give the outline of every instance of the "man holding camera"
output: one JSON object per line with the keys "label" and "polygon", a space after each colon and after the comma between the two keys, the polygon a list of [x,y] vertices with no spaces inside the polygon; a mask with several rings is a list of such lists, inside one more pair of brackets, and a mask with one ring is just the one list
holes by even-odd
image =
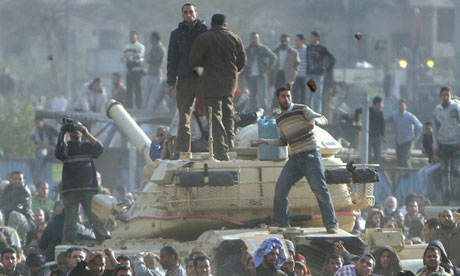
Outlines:
{"label": "man holding camera", "polygon": [[[81,204],[91,224],[97,240],[101,242],[110,237],[105,229],[102,221],[95,215],[91,211],[92,198],[98,191],[94,159],[98,158],[102,153],[104,149],[102,143],[91,134],[86,127],[79,122],[68,119],[63,119],[63,125],[59,134],[57,145],[55,151],[55,156],[64,163],[62,177],[62,190],[64,205],[65,219],[64,234],[63,241],[72,243],[76,241],[77,237],[77,221],[79,204]],[[70,141],[64,141],[66,132],[70,137]],[[88,141],[82,142],[82,135],[85,135]]]}

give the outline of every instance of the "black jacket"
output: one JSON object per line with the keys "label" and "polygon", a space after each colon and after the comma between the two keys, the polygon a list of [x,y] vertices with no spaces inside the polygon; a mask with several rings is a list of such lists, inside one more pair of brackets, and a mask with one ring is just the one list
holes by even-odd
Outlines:
{"label": "black jacket", "polygon": [[382,111],[374,111],[373,107],[369,107],[369,136],[378,137],[384,137],[385,135],[385,125],[384,116]]}
{"label": "black jacket", "polygon": [[325,46],[319,44],[317,45],[308,45],[306,49],[307,67],[307,74],[320,75],[324,72],[330,72],[336,61],[335,57],[331,54]]}
{"label": "black jacket", "polygon": [[[63,235],[65,218],[64,214],[58,214],[49,222],[44,231],[41,239],[39,243],[39,249],[40,249],[45,251],[46,262],[50,262],[55,260],[55,246],[61,244]],[[95,240],[95,236],[91,229],[86,228],[86,227],[79,223],[77,223],[77,227],[78,237],[81,240]]]}
{"label": "black jacket", "polygon": [[101,142],[99,140],[94,146],[89,142],[71,142],[73,141],[66,142],[60,139],[57,144],[55,151],[55,157],[63,162],[62,183],[62,192],[64,193],[72,191],[80,191],[84,190],[89,191],[93,191],[97,193],[98,189],[94,159],[98,158],[103,152],[104,148]]}
{"label": "black jacket", "polygon": [[6,224],[7,226],[7,220],[9,215],[12,211],[16,211],[22,213],[27,219],[31,225],[34,225],[32,207],[32,202],[31,193],[27,186],[22,186],[18,188],[14,187],[13,184],[9,184],[5,189],[2,196],[0,200],[0,208],[5,216]]}
{"label": "black jacket", "polygon": [[179,23],[178,28],[177,28],[171,32],[168,50],[167,77],[167,81],[168,85],[175,85],[177,79],[186,81],[197,82],[198,78],[193,73],[192,67],[189,62],[189,55],[194,42],[197,37],[208,30],[208,28],[203,21],[197,19],[190,29],[184,22]]}

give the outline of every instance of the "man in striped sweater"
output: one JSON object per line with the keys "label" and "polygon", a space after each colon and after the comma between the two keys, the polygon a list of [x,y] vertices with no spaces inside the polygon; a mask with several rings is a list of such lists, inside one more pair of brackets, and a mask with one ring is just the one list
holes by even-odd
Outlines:
{"label": "man in striped sweater", "polygon": [[289,152],[290,156],[281,173],[276,184],[274,203],[274,213],[275,223],[281,227],[290,227],[289,215],[288,196],[291,187],[303,177],[307,178],[309,184],[317,199],[324,225],[329,233],[333,234],[338,232],[338,224],[330,194],[326,185],[323,165],[319,145],[312,131],[314,127],[315,123],[326,124],[328,120],[323,116],[315,112],[309,107],[305,105],[291,103],[291,92],[283,86],[277,90],[277,100],[281,108],[282,113],[276,117],[276,121],[278,129],[280,135],[280,139],[258,139],[255,143],[256,145],[265,144],[275,146],[284,146],[289,145]]}

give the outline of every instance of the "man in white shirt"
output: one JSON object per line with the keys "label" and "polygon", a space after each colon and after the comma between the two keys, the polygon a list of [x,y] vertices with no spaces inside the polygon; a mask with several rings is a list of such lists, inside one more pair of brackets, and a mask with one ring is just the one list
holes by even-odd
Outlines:
{"label": "man in white shirt", "polygon": [[145,48],[142,44],[138,42],[138,35],[136,31],[130,31],[129,38],[130,42],[124,47],[123,51],[123,55],[121,61],[126,64],[127,70],[126,80],[127,86],[127,99],[126,108],[133,108],[133,97],[135,96],[136,107],[140,109],[142,104],[141,81],[142,76],[144,76],[145,72],[143,67]]}

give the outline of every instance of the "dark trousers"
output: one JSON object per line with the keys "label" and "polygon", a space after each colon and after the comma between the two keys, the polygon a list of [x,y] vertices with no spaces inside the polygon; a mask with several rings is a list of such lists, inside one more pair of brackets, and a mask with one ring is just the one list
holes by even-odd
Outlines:
{"label": "dark trousers", "polygon": [[193,109],[193,104],[196,97],[202,104],[203,102],[202,90],[199,83],[183,82],[179,82],[176,88],[177,92],[176,97],[176,101],[179,114],[179,118],[178,131],[177,135],[175,153],[186,152],[191,152],[191,140],[190,119]]}
{"label": "dark trousers", "polygon": [[135,97],[135,100],[136,106],[139,110],[142,106],[142,98],[141,83],[141,79],[144,74],[142,71],[132,71],[128,70],[126,77],[127,91],[127,96],[126,107],[129,108],[133,108],[133,97]]}
{"label": "dark trousers", "polygon": [[399,166],[409,168],[411,167],[409,160],[410,155],[412,147],[412,141],[409,141],[404,143],[396,145],[396,155],[398,163]]}
{"label": "dark trousers", "polygon": [[445,204],[449,204],[451,199],[458,201],[460,194],[460,185],[459,181],[460,177],[460,150],[455,144],[451,145],[447,144],[439,144],[438,154],[440,163],[441,175],[441,190],[443,198]]}
{"label": "dark trousers", "polygon": [[91,210],[92,202],[92,198],[97,193],[81,190],[83,191],[75,191],[63,193],[64,210],[65,218],[64,231],[63,242],[67,242],[74,243],[77,239],[77,229],[78,231],[77,222],[79,204],[81,204],[88,219],[92,227],[96,237],[97,241],[103,241],[108,235],[103,223]]}
{"label": "dark trousers", "polygon": [[381,162],[381,145],[382,137],[380,136],[369,136],[369,150],[368,155],[369,163],[373,163],[380,164]]}
{"label": "dark trousers", "polygon": [[293,85],[292,92],[292,101],[296,103],[305,104],[306,104],[306,78],[301,76],[302,77],[297,76],[295,81]]}
{"label": "dark trousers", "polygon": [[234,135],[234,125],[233,116],[234,112],[233,105],[233,97],[231,94],[230,96],[212,97],[205,97],[206,109],[206,113],[208,113],[208,107],[212,107],[212,129],[214,153],[217,155],[222,155],[228,153],[228,146],[227,139],[233,139]]}

